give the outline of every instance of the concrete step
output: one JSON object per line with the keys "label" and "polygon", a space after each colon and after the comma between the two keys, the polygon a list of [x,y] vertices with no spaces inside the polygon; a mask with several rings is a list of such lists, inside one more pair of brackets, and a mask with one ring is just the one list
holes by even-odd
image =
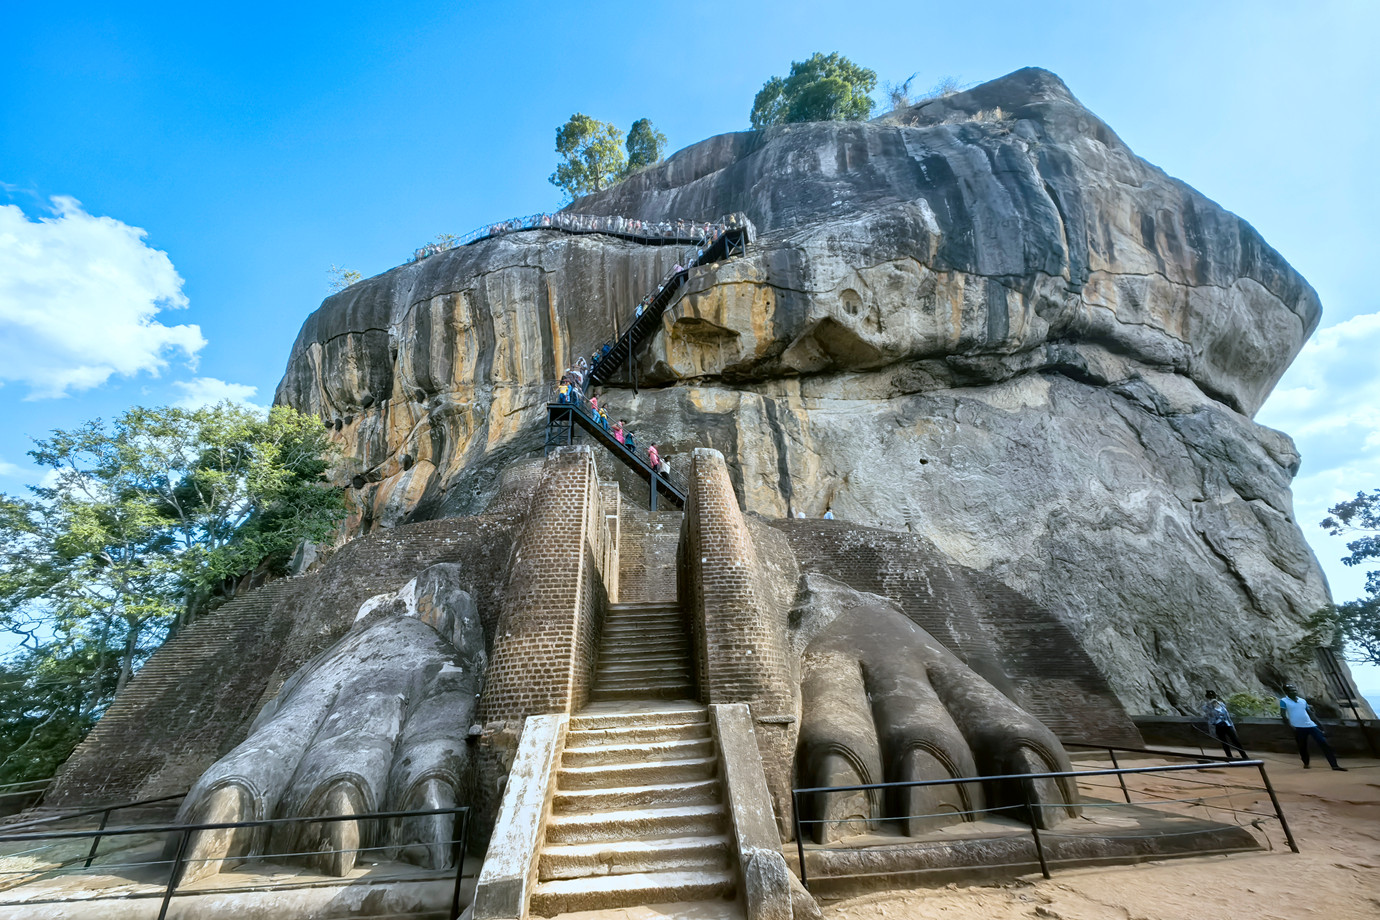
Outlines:
{"label": "concrete step", "polygon": [[[660,904],[681,901],[710,901],[735,897],[737,885],[734,874],[726,870],[701,870],[697,871],[643,873],[554,880],[537,883],[531,897],[531,910],[541,916],[550,917],[560,913],[581,910],[608,910],[647,904]],[[671,914],[665,916],[699,916],[695,914]]]}
{"label": "concrete step", "polygon": [[648,669],[639,674],[632,673],[615,676],[598,676],[595,681],[591,691],[616,691],[644,689],[649,690],[669,690],[691,688],[692,684],[688,671],[682,668],[677,674],[655,669]]}
{"label": "concrete step", "polygon": [[697,723],[708,723],[707,709],[702,705],[690,704],[686,705],[669,705],[654,709],[595,711],[586,711],[571,717],[569,730],[574,732],[612,729],[628,729],[637,727]]}
{"label": "concrete step", "polygon": [[723,804],[710,804],[631,809],[585,814],[553,814],[547,821],[545,840],[548,845],[673,838],[716,835],[726,831],[727,817]]}
{"label": "concrete step", "polygon": [[722,794],[719,781],[714,779],[687,782],[598,789],[557,791],[553,798],[553,809],[558,812],[577,813],[679,805],[701,805],[719,803]]}
{"label": "concrete step", "polygon": [[650,759],[663,761],[710,757],[714,751],[714,741],[709,738],[663,742],[619,745],[607,744],[590,747],[574,748],[567,746],[562,754],[562,765],[574,767],[601,765],[614,765],[638,762]]}
{"label": "concrete step", "polygon": [[540,881],[597,876],[609,876],[671,871],[726,870],[731,867],[731,844],[727,835],[666,840],[605,842],[588,844],[545,847],[539,857],[539,877]]}
{"label": "concrete step", "polygon": [[614,640],[606,641],[601,644],[601,657],[609,657],[650,656],[656,654],[688,654],[690,647],[689,637],[683,635],[673,636],[629,637],[620,641]]}
{"label": "concrete step", "polygon": [[633,638],[670,637],[689,637],[689,632],[678,622],[665,621],[649,624],[606,625],[602,634],[602,643],[607,646],[611,641],[619,641]]}
{"label": "concrete step", "polygon": [[692,699],[697,695],[690,684],[655,687],[612,689],[595,689],[590,692],[590,702],[597,703],[626,701],[631,702],[675,701]]}
{"label": "concrete step", "polygon": [[673,599],[668,601],[641,601],[610,604],[607,610],[608,617],[626,613],[659,612],[680,612],[679,602]]}
{"label": "concrete step", "polygon": [[589,747],[599,744],[636,744],[654,742],[710,738],[710,729],[707,722],[691,722],[687,721],[652,725],[617,727],[567,731],[566,747]]}
{"label": "concrete step", "polygon": [[681,783],[713,779],[717,773],[717,759],[712,757],[672,761],[651,761],[614,765],[596,765],[576,767],[559,767],[557,773],[557,789],[561,791],[601,789],[605,790],[648,785]]}
{"label": "concrete step", "polygon": [[626,660],[641,657],[653,657],[673,655],[689,655],[690,645],[688,637],[681,636],[672,638],[664,637],[647,639],[631,638],[621,642],[604,642],[600,649],[600,659]]}
{"label": "concrete step", "polygon": [[671,654],[665,654],[653,656],[636,656],[612,651],[600,656],[599,669],[623,669],[649,667],[675,667],[687,665],[687,656],[679,656]]}
{"label": "concrete step", "polygon": [[595,674],[595,687],[616,687],[633,686],[644,681],[650,681],[654,684],[663,684],[667,683],[686,684],[694,683],[690,673],[690,669],[683,665],[630,665],[625,668],[600,668]]}

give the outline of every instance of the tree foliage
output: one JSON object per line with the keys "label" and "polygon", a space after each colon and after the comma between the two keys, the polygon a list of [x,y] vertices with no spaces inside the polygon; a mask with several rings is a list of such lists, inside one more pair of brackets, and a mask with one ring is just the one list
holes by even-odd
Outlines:
{"label": "tree foliage", "polygon": [[337,293],[362,280],[362,276],[360,272],[332,264],[327,272],[331,279],[327,286],[331,293]]}
{"label": "tree foliage", "polygon": [[755,97],[751,113],[751,124],[755,130],[774,125],[814,121],[847,120],[864,120],[871,114],[873,102],[868,94],[877,87],[877,78],[874,71],[859,66],[837,53],[826,55],[818,52],[804,62],[793,62],[788,77],[771,77]]}
{"label": "tree foliage", "polygon": [[634,121],[624,141],[623,132],[615,126],[576,112],[557,132],[556,151],[564,158],[548,181],[562,189],[572,198],[602,190],[620,181],[632,172],[661,160],[667,141],[665,135],[655,129],[650,120],[645,118]]}
{"label": "tree foliage", "polygon": [[[16,728],[0,736],[0,761],[23,751],[55,750],[82,732],[165,637],[232,595],[237,577],[257,568],[283,572],[298,543],[328,539],[343,513],[343,495],[324,481],[332,456],[320,420],[281,406],[264,413],[227,403],[201,409],[132,408],[108,424],[98,420],[36,440],[31,456],[49,472],[29,497],[0,496],[0,623],[20,652],[3,666],[10,692],[5,711],[21,714]],[[28,753],[19,758],[28,770],[48,761]]]}
{"label": "tree foliage", "polygon": [[[1341,560],[1349,567],[1380,562],[1380,489],[1368,493],[1359,491],[1354,498],[1329,508],[1329,515],[1320,525],[1333,536],[1355,535],[1356,539],[1347,543],[1348,555]],[[1332,609],[1343,643],[1354,660],[1380,665],[1380,566],[1366,573],[1366,597],[1336,605]]]}
{"label": "tree foliage", "polygon": [[549,180],[573,197],[601,190],[615,182],[624,174],[627,164],[623,146],[624,133],[612,124],[602,122],[578,112],[556,131],[556,152],[564,158]]}
{"label": "tree foliage", "polygon": [[649,119],[643,118],[634,121],[629,130],[626,141],[627,158],[626,171],[630,173],[635,170],[654,164],[662,159],[667,141],[666,135],[655,129]]}

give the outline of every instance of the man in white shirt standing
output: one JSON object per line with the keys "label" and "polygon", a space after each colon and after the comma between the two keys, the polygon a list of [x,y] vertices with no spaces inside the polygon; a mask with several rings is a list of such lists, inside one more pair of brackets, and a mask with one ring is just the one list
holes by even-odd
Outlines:
{"label": "man in white shirt standing", "polygon": [[1310,767],[1309,738],[1316,741],[1334,771],[1343,771],[1347,769],[1338,765],[1335,755],[1320,728],[1314,720],[1312,710],[1307,701],[1298,695],[1297,687],[1291,684],[1285,684],[1285,697],[1280,699],[1281,718],[1285,724],[1294,730],[1298,750],[1305,768]]}

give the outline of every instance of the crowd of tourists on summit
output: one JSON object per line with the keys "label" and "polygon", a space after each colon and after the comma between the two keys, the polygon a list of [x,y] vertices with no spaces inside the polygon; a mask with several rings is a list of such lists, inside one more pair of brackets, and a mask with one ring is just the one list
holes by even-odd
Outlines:
{"label": "crowd of tourists on summit", "polygon": [[700,221],[683,219],[654,221],[616,216],[575,214],[563,212],[546,212],[487,224],[463,236],[430,243],[415,250],[414,261],[484,239],[501,236],[508,233],[546,229],[553,229],[576,233],[609,233],[646,239],[685,241],[707,249],[728,231],[739,228],[743,224],[736,213],[717,221]]}

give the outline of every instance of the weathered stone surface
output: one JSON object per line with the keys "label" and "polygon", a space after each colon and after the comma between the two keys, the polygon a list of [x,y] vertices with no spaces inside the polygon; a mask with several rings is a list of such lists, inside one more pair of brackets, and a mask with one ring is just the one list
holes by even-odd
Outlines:
{"label": "weathered stone surface", "polygon": [[[179,823],[206,823],[452,808],[468,789],[470,766],[466,739],[486,665],[483,630],[471,596],[461,588],[460,565],[444,564],[429,568],[396,593],[373,598],[363,606],[354,630],[291,677],[257,715],[247,739],[208,769],[190,790],[179,814]],[[454,829],[449,815],[389,822],[384,829],[347,820],[319,824],[275,826],[271,834],[259,829],[203,832],[193,836],[182,878],[187,882],[228,868],[222,860],[272,853],[312,853],[306,860],[322,873],[341,876],[350,872],[358,847],[391,847],[396,855],[429,868],[442,868],[449,862]]]}
{"label": "weathered stone surface", "polygon": [[[721,449],[748,510],[770,517],[823,513],[927,536],[960,563],[990,573],[1063,616],[1133,710],[1184,711],[1207,685],[1260,692],[1286,670],[1307,683],[1319,676],[1290,658],[1305,616],[1327,599],[1326,583],[1293,518],[1288,487],[1299,461],[1288,438],[1249,420],[1320,319],[1316,293],[1247,223],[1137,157],[1052,74],[1032,69],[865,124],[812,124],[713,137],[573,208],[654,219],[745,211],[760,233],[748,256],[698,270],[640,363],[640,396],[615,379],[604,400],[639,433],[653,433],[677,469],[694,446]],[[303,326],[276,399],[324,415],[360,476],[358,529],[482,508],[502,465],[540,447],[546,389],[569,360],[605,339],[677,254],[625,241],[533,231],[461,248],[361,283],[330,299]]]}

